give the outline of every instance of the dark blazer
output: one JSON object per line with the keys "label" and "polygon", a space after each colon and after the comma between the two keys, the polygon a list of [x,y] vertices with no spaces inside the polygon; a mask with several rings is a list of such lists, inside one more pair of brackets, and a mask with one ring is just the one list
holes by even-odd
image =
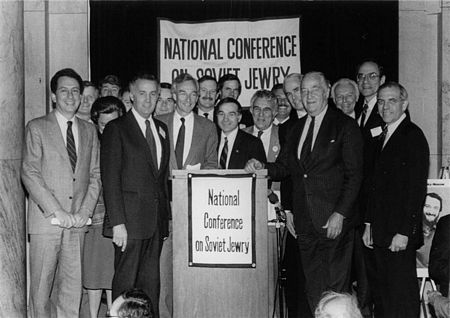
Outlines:
{"label": "dark blazer", "polygon": [[[290,174],[293,184],[293,209],[295,215],[299,215],[303,208],[308,213],[317,232],[326,235],[326,229],[322,229],[333,212],[337,212],[345,216],[343,232],[349,229],[353,223],[355,201],[358,194],[362,178],[362,153],[363,143],[360,131],[355,121],[338,110],[329,107],[325,114],[314,145],[308,164],[302,164],[298,158],[298,147],[307,116],[298,120],[289,132],[286,141],[276,162],[267,164],[269,176],[276,180],[282,179]],[[295,221],[298,233],[300,219],[296,216]]]}
{"label": "dark blazer", "polygon": [[[370,186],[368,183],[368,179],[373,169],[375,156],[374,152],[377,148],[370,144],[378,141],[378,136],[372,138],[371,129],[378,127],[383,127],[385,123],[382,118],[379,114],[377,105],[375,105],[367,121],[365,126],[361,128],[364,144],[363,163],[364,161],[363,170],[363,186],[362,184],[359,200],[359,207],[361,219],[360,218],[361,223],[364,219],[366,211],[367,196]],[[359,111],[359,115],[357,115],[356,120],[358,121],[361,115],[361,111]]]}
{"label": "dark blazer", "polygon": [[162,156],[159,170],[154,164],[149,146],[132,112],[128,111],[124,116],[110,122],[106,127],[102,136],[101,151],[101,172],[106,210],[104,226],[104,234],[112,237],[112,227],[121,224],[125,224],[129,239],[150,239],[158,226],[161,237],[166,236],[168,230],[167,226],[168,222],[169,208],[167,181],[169,170],[169,135],[167,127],[161,122],[155,119],[154,120],[162,147]]}
{"label": "dark blazer", "polygon": [[408,245],[419,247],[423,244],[422,223],[422,213],[424,200],[426,192],[429,162],[429,151],[428,144],[421,129],[413,123],[406,117],[400,124],[390,138],[380,153],[381,143],[379,138],[373,143],[375,160],[373,170],[369,178],[370,189],[368,193],[367,210],[365,222],[371,223],[372,233],[374,245],[381,247],[386,247],[390,246],[393,236],[398,233],[409,237]]}
{"label": "dark blazer", "polygon": [[430,254],[429,271],[430,278],[440,285],[440,290],[444,297],[448,297],[449,286],[450,244],[450,215],[445,215],[438,222],[435,234],[433,238]]}
{"label": "dark blazer", "polygon": [[[228,165],[227,169],[244,169],[246,164],[249,159],[254,158],[262,162],[266,163],[266,157],[264,148],[262,143],[260,139],[243,131],[238,129],[237,135],[232,148]],[[220,157],[220,154],[217,156]]]}

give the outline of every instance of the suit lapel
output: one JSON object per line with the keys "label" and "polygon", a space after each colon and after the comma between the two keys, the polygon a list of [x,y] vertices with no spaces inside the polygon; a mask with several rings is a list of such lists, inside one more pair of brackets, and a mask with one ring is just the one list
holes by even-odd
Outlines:
{"label": "suit lapel", "polygon": [[278,131],[278,126],[274,125],[272,125],[272,127],[270,139],[269,144],[269,148],[267,152],[267,161],[269,162],[273,162],[275,161],[280,150],[279,140]]}
{"label": "suit lapel", "polygon": [[154,164],[149,146],[145,137],[142,132],[141,128],[140,128],[138,123],[132,112],[127,113],[128,117],[127,118],[130,123],[129,124],[131,134],[135,136],[137,141],[140,143],[140,148],[143,149],[143,153],[148,163],[152,168],[152,173],[156,174],[158,170],[156,166]]}
{"label": "suit lapel", "polygon": [[293,156],[297,159],[296,161],[300,168],[301,167],[302,167],[298,154],[299,154],[301,149],[298,148],[300,148],[300,144],[301,136],[302,136],[306,121],[307,116],[301,117],[303,118],[298,119],[298,125],[297,132],[295,135],[296,140],[294,142],[295,147],[292,147],[293,151],[294,151]]}
{"label": "suit lapel", "polygon": [[89,138],[87,131],[88,130],[83,128],[85,128],[82,122],[81,123],[82,120],[75,117],[76,122],[77,120],[78,130],[78,151],[77,158],[78,156],[75,173],[78,170],[81,163],[84,162],[84,155],[89,151],[87,148],[87,144],[86,144]]}
{"label": "suit lapel", "polygon": [[167,122],[167,125],[169,133],[169,137],[170,147],[169,151],[170,157],[170,172],[174,169],[178,169],[175,153],[174,146],[176,141],[174,141],[174,112],[173,112],[169,114]]}
{"label": "suit lapel", "polygon": [[193,122],[193,129],[191,143],[189,150],[189,152],[184,163],[183,164],[183,169],[186,169],[187,164],[193,163],[195,162],[194,158],[196,153],[197,153],[198,141],[202,140],[202,132],[203,130],[196,114],[192,114],[194,115]]}
{"label": "suit lapel", "polygon": [[332,129],[334,126],[333,121],[334,117],[331,109],[328,107],[326,114],[325,114],[319,129],[313,148],[310,159],[308,161],[309,163],[316,162],[315,158],[324,154],[326,151],[328,144],[334,139],[335,141],[336,136],[332,137]]}
{"label": "suit lapel", "polygon": [[246,132],[243,132],[238,129],[238,131],[234,142],[233,147],[230,154],[230,158],[227,169],[233,168],[237,165],[235,164],[239,164],[240,147],[242,140],[242,134]]}

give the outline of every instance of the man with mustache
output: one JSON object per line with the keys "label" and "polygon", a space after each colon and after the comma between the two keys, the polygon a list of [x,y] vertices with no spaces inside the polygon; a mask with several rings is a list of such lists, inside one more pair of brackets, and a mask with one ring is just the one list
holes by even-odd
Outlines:
{"label": "man with mustache", "polygon": [[198,100],[197,105],[194,109],[194,112],[201,116],[202,116],[211,121],[215,121],[214,114],[214,108],[218,93],[217,90],[217,81],[212,76],[206,75],[198,79],[199,89],[199,96]]}

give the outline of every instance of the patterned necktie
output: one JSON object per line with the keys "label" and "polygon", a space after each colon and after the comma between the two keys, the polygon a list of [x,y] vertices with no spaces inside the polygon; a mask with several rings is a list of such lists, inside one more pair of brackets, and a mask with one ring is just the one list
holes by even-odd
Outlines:
{"label": "patterned necktie", "polygon": [[315,121],[315,117],[311,116],[311,121],[308,129],[307,134],[302,147],[300,157],[300,161],[303,162],[308,158],[311,153],[313,136]]}
{"label": "patterned necktie", "polygon": [[68,121],[67,124],[66,145],[69,157],[73,172],[75,172],[76,165],[77,159],[76,147],[75,144],[74,137],[72,129],[72,121]]}
{"label": "patterned necktie", "polygon": [[180,119],[182,124],[181,124],[178,135],[175,150],[176,160],[178,168],[178,169],[182,169],[183,167],[183,155],[184,149],[185,129],[185,118],[183,117]]}
{"label": "patterned necktie", "polygon": [[156,145],[152,130],[150,125],[150,121],[149,120],[145,120],[146,127],[146,131],[145,136],[150,149],[151,154],[153,162],[155,166],[155,167],[159,168],[158,165],[156,149]]}
{"label": "patterned necktie", "polygon": [[367,112],[368,106],[367,104],[364,104],[361,115],[360,127],[363,128],[364,126]]}
{"label": "patterned necktie", "polygon": [[260,140],[261,138],[261,137],[263,133],[263,131],[261,130],[259,130],[257,136]]}
{"label": "patterned necktie", "polygon": [[224,145],[220,156],[220,160],[219,164],[221,169],[226,169],[226,165],[228,153],[228,144],[227,137],[224,137]]}

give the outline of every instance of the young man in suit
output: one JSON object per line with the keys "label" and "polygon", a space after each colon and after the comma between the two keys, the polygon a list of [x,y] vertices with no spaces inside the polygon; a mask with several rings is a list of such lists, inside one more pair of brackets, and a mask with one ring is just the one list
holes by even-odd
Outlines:
{"label": "young man in suit", "polygon": [[290,131],[287,141],[275,163],[263,164],[253,159],[247,163],[246,170],[250,172],[266,167],[271,178],[278,180],[290,175],[293,181],[293,204],[295,228],[305,273],[307,297],[311,308],[315,308],[323,292],[330,289],[340,292],[350,292],[350,273],[354,234],[353,226],[355,213],[354,206],[362,179],[362,137],[355,121],[338,110],[328,107],[330,85],[321,72],[310,72],[304,76],[301,85],[302,102],[309,114],[296,123]]}
{"label": "young man in suit", "polygon": [[123,291],[132,288],[142,288],[155,305],[159,301],[159,257],[163,238],[167,236],[168,229],[169,203],[167,183],[169,172],[169,134],[166,125],[152,117],[159,94],[159,82],[153,75],[143,73],[135,76],[130,83],[130,97],[134,103],[132,109],[123,116],[108,123],[102,136],[101,153],[101,167],[106,210],[104,226],[105,236],[112,236],[115,247],[115,270],[112,286],[113,299],[117,298]]}
{"label": "young man in suit", "polygon": [[249,159],[254,158],[262,162],[266,162],[266,157],[264,148],[260,139],[239,129],[239,123],[242,116],[241,114],[242,108],[239,102],[233,98],[229,97],[221,100],[217,106],[217,121],[221,130],[220,139],[218,150],[219,168],[224,169],[244,169],[246,164]]}
{"label": "young man in suit", "polygon": [[[217,132],[216,125],[209,120],[194,113],[193,110],[197,102],[198,96],[198,83],[190,74],[184,73],[174,79],[172,85],[172,93],[176,103],[174,112],[156,117],[166,124],[169,132],[170,146],[170,163],[169,167],[170,171],[177,169],[217,169]],[[161,317],[171,317],[173,312],[172,298],[173,298],[172,245],[171,223],[169,224],[170,232],[168,237],[164,242],[161,257],[161,291],[159,303],[160,313]]]}
{"label": "young man in suit", "polygon": [[[81,258],[86,225],[96,205],[100,190],[99,147],[96,128],[91,124],[74,116],[80,104],[83,87],[81,78],[73,69],[64,69],[57,72],[51,79],[51,97],[56,107],[50,114],[30,121],[27,126],[22,166],[22,180],[30,196],[28,216],[28,232],[30,236],[30,289],[29,312],[31,317],[78,317],[82,287],[81,274]],[[52,224],[55,220],[59,224]]]}
{"label": "young man in suit", "polygon": [[416,250],[423,244],[422,221],[422,210],[426,193],[429,164],[429,151],[428,144],[421,129],[413,123],[405,113],[408,106],[408,96],[404,87],[397,83],[391,82],[383,85],[379,88],[377,99],[378,111],[386,124],[373,144],[375,159],[373,170],[370,176],[370,188],[368,196],[363,239],[365,245],[374,251],[376,278],[375,285],[370,287],[376,290],[379,297],[375,299],[375,317],[419,317],[420,308],[419,301],[419,290],[416,273]]}

